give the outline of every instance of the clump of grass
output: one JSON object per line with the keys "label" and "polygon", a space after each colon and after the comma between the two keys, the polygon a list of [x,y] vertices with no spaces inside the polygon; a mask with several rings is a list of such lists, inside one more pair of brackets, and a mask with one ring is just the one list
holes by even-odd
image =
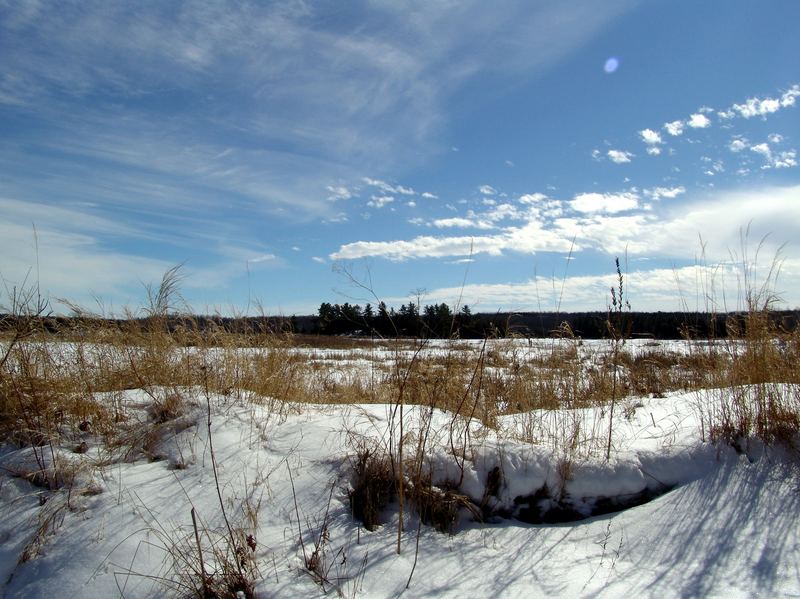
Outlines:
{"label": "clump of grass", "polygon": [[353,473],[351,481],[351,488],[348,493],[351,512],[356,519],[362,522],[366,530],[373,531],[381,522],[381,515],[383,511],[396,496],[396,473],[390,458],[386,453],[381,451],[376,447],[364,444],[356,450],[355,455],[351,457]]}
{"label": "clump of grass", "polygon": [[474,504],[470,498],[454,488],[433,486],[429,478],[421,477],[414,481],[409,481],[406,488],[408,498],[422,522],[443,533],[453,533],[461,513],[465,510],[472,514],[474,519],[479,521],[483,518],[480,509]]}
{"label": "clump of grass", "polygon": [[764,243],[762,239],[752,260],[749,256],[746,231],[742,235],[742,248],[736,274],[741,290],[742,310],[726,317],[726,337],[697,350],[707,364],[714,364],[705,377],[708,400],[704,407],[704,427],[712,441],[719,440],[739,447],[753,437],[765,443],[796,447],[800,437],[800,355],[800,330],[796,327],[786,327],[774,317],[774,309],[780,302],[777,286],[782,264],[779,250],[771,261],[766,274],[760,282],[757,277],[758,257]]}

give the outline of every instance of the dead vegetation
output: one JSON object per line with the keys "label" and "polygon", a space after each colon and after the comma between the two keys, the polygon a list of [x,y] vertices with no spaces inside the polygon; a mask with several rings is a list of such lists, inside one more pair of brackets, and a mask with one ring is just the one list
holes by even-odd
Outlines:
{"label": "dead vegetation", "polygon": [[[434,442],[444,445],[461,469],[474,441],[471,423],[498,434],[551,445],[560,457],[565,481],[575,457],[600,452],[611,457],[613,417],[624,418],[640,396],[662,397],[674,391],[698,392],[704,439],[743,447],[750,439],[796,447],[800,423],[800,331],[782,326],[769,316],[775,304],[774,279],[748,298],[747,309],[730,318],[724,339],[687,339],[680,348],[653,340],[629,341],[632,331],[624,329],[623,275],[618,267],[619,284],[609,309],[609,339],[604,343],[586,343],[565,324],[545,340],[510,338],[479,342],[295,337],[291,333],[262,329],[234,333],[215,327],[202,328],[187,314],[176,328],[165,317],[178,308],[178,271],[168,272],[141,318],[132,316],[113,327],[84,315],[58,329],[41,325],[50,308],[36,290],[8,291],[4,311],[13,316],[4,323],[0,345],[0,439],[30,452],[31,465],[13,474],[48,492],[38,540],[58,526],[73,497],[95,488],[82,473],[94,463],[165,459],[160,440],[199,425],[203,409],[192,397],[216,395],[228,401],[263,404],[279,415],[307,404],[386,404],[394,407],[383,444],[355,443],[350,457],[352,476],[348,494],[351,512],[369,531],[384,523],[387,506],[398,505],[398,553],[405,511],[410,505],[420,522],[451,533],[462,516],[479,519],[486,515],[485,505],[460,493],[460,480],[434,486],[427,463]],[[206,597],[251,596],[255,565],[251,543],[242,528],[212,532],[197,522],[191,534],[160,533],[174,555],[180,593]],[[429,438],[430,416],[436,410],[453,416],[446,440]],[[305,556],[307,568],[320,576],[324,536],[319,537],[317,547]],[[413,434],[404,430],[404,408],[413,406],[425,408]],[[523,427],[512,433],[498,425],[509,414],[519,414]],[[124,392],[137,389],[142,402],[122,401]],[[39,541],[33,541],[22,557],[35,558]],[[597,409],[595,422],[584,422],[584,409]],[[170,467],[185,468],[188,462],[182,455]],[[65,460],[67,452],[84,460]]]}

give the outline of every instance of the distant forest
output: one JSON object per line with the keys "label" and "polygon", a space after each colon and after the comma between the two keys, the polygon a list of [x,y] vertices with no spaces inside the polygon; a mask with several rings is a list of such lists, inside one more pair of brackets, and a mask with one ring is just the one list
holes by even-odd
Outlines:
{"label": "distant forest", "polygon": [[[422,309],[412,302],[403,305],[397,310],[388,307],[381,301],[376,308],[369,304],[364,307],[347,303],[341,304],[321,303],[317,317],[295,318],[293,325],[294,331],[311,334],[390,337],[419,337],[442,338],[455,337],[470,339],[498,336],[550,337],[554,335],[572,334],[587,339],[608,337],[608,313],[599,311],[562,313],[548,312],[519,312],[473,313],[466,305],[455,314],[446,303],[425,305]],[[674,312],[624,312],[614,319],[621,318],[630,336],[663,339],[725,337],[729,326],[744,327],[745,315],[738,313],[717,314]],[[769,313],[776,325],[788,329],[795,329],[800,318],[800,311],[776,311]]]}
{"label": "distant forest", "polygon": [[[515,336],[541,338],[570,334],[586,339],[608,338],[608,312],[520,312],[472,313],[467,305],[455,312],[445,303],[419,307],[411,302],[396,309],[381,302],[377,305],[333,304],[325,302],[320,305],[317,315],[283,317],[279,316],[235,317],[193,315],[171,315],[166,318],[166,325],[170,330],[187,329],[201,331],[217,328],[233,333],[249,334],[271,332],[289,332],[299,334],[362,337],[456,338],[469,339]],[[718,314],[675,312],[625,312],[614,316],[616,326],[622,325],[631,338],[677,339],[686,338],[724,338],[732,325],[741,331],[746,325],[745,314],[735,312]],[[67,330],[78,331],[100,325],[114,327],[130,324],[130,320],[81,317],[37,316],[42,329],[54,333]],[[776,326],[793,331],[800,321],[800,311],[770,311],[769,316]],[[14,329],[24,317],[0,314],[0,331]],[[144,326],[149,319],[139,319]]]}

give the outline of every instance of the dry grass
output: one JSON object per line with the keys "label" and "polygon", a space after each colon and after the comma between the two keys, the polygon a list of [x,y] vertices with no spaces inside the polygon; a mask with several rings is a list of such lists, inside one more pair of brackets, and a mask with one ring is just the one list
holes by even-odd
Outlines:
{"label": "dry grass", "polygon": [[[467,422],[476,422],[502,436],[513,434],[498,428],[503,416],[517,413],[522,426],[513,435],[554,448],[566,481],[573,460],[584,455],[610,455],[612,423],[608,415],[616,405],[624,416],[628,400],[647,395],[659,397],[674,391],[699,391],[704,438],[741,447],[750,439],[796,447],[800,425],[800,331],[784,327],[771,317],[775,297],[766,290],[749,296],[747,309],[729,321],[724,339],[687,339],[688,352],[668,350],[658,343],[623,343],[631,333],[614,327],[606,345],[585,343],[564,325],[549,340],[495,339],[478,344],[454,340],[430,345],[423,341],[304,337],[264,329],[235,333],[199,323],[187,316],[175,327],[166,316],[176,305],[177,287],[167,278],[167,291],[153,290],[146,318],[129,318],[112,326],[102,319],[63,320],[60,330],[42,324],[48,308],[35,291],[8,294],[6,310],[15,318],[4,325],[0,347],[0,440],[30,449],[36,465],[20,476],[67,499],[75,484],[74,464],[60,457],[91,442],[102,445],[106,461],[160,458],[158,441],[197,423],[196,391],[220,395],[228,401],[265,404],[278,415],[306,404],[387,404],[396,406],[385,445],[356,444],[353,449],[350,502],[353,514],[369,531],[381,523],[381,513],[390,502],[398,501],[401,515],[411,505],[421,521],[444,531],[452,531],[461,513],[479,519],[482,509],[458,492],[459,480],[446,489],[432,486],[424,464],[430,454],[429,421],[421,421],[414,435],[404,434],[402,410],[413,404],[453,415],[446,445],[456,463],[463,463],[473,441]],[[195,596],[235,596],[238,591],[248,594],[254,570],[242,531],[212,533],[200,526],[200,532],[163,533],[163,543],[171,548],[180,578],[177,589]],[[64,517],[58,500],[42,511],[41,539]],[[141,389],[144,405],[121,401],[124,390]],[[585,422],[583,408],[598,408],[595,422]],[[25,553],[29,560],[38,552],[35,542]],[[622,274],[617,302],[622,302]]]}

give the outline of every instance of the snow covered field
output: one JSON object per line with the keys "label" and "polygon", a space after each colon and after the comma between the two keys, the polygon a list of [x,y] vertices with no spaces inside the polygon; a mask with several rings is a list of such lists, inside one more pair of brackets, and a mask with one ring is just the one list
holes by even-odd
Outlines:
{"label": "snow covered field", "polygon": [[[706,420],[728,393],[750,393],[749,388],[670,392],[651,397],[629,397],[619,403],[607,460],[608,405],[501,413],[492,425],[435,407],[389,404],[324,405],[266,401],[251,394],[209,392],[206,387],[151,387],[98,394],[96,398],[125,412],[128,437],[145,436],[114,446],[88,427],[72,442],[41,453],[48,466],[70,474],[69,483],[52,490],[25,473],[37,472],[35,448],[6,445],[0,452],[0,594],[5,597],[146,597],[202,594],[202,579],[243,571],[258,597],[539,597],[800,597],[800,469],[794,452],[745,438],[736,446],[709,442]],[[399,509],[396,495],[381,511],[379,525],[369,532],[353,515],[351,500],[359,454],[396,455],[401,440],[411,469],[456,507],[447,533],[421,523],[411,501],[406,499],[398,548]],[[390,369],[399,355],[380,348],[342,351],[293,350],[333,371],[357,371],[367,380],[371,369]],[[532,361],[540,348],[521,342],[500,347],[513,360]],[[172,398],[182,409],[154,418],[154,407]],[[424,351],[453,356],[451,348],[434,344]],[[785,384],[772,390],[797,397],[798,389]],[[685,345],[671,343],[669,351],[686,352]],[[604,351],[600,342],[580,351]]]}

